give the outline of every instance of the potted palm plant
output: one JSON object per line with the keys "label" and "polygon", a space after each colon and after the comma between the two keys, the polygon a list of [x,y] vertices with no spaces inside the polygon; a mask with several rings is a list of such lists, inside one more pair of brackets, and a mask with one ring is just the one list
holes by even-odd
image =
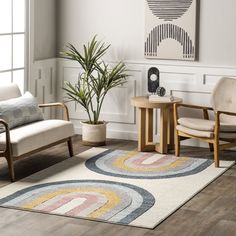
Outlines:
{"label": "potted palm plant", "polygon": [[74,101],[81,105],[85,110],[89,119],[82,122],[82,140],[85,145],[89,145],[96,146],[105,145],[106,137],[106,128],[107,122],[103,121],[99,119],[103,103],[106,95],[111,89],[125,83],[127,79],[127,70],[125,65],[122,61],[112,66],[102,60],[102,58],[107,52],[110,46],[103,42],[97,41],[96,36],[86,45],[83,45],[83,53],[80,53],[71,43],[66,46],[67,50],[62,53],[63,57],[70,60],[77,61],[82,68],[82,72],[78,76],[78,81],[75,85],[65,81],[64,89],[66,94],[66,98],[70,101]]}

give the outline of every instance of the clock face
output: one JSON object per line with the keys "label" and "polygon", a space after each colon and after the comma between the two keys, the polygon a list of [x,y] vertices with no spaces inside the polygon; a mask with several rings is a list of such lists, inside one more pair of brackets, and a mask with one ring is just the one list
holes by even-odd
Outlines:
{"label": "clock face", "polygon": [[159,70],[155,67],[151,67],[148,71],[148,92],[151,93],[156,93],[156,91],[159,86]]}
{"label": "clock face", "polygon": [[156,74],[151,74],[150,79],[150,80],[154,82],[155,81],[158,79]]}

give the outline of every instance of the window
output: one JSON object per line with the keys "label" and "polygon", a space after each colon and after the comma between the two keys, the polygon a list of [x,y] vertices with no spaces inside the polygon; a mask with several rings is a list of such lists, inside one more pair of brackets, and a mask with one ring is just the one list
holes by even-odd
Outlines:
{"label": "window", "polygon": [[18,84],[22,92],[24,91],[25,77],[25,48],[26,50],[25,43],[26,7],[26,0],[0,0],[0,85],[5,84],[13,82]]}

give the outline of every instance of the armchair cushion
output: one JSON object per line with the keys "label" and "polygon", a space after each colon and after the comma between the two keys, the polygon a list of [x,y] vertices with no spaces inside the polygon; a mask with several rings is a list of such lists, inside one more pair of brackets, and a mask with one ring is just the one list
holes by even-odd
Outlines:
{"label": "armchair cushion", "polygon": [[[212,138],[214,137],[214,133],[209,131],[202,131],[188,128],[181,125],[177,125],[176,128],[179,131],[183,132],[183,133],[198,137],[205,138]],[[236,141],[236,131],[235,133],[229,132],[220,132],[219,134],[219,138],[222,139],[235,139]]]}
{"label": "armchair cushion", "polygon": [[178,123],[183,126],[186,127],[196,130],[207,131],[214,131],[215,122],[211,120],[207,120],[196,118],[187,118],[183,117],[183,118],[178,119]]}
{"label": "armchair cushion", "polygon": [[214,134],[213,132],[207,131],[203,131],[189,128],[181,125],[177,125],[176,128],[176,130],[180,131],[187,134],[198,137],[207,138],[213,138]]}
{"label": "armchair cushion", "polygon": [[[53,143],[66,138],[71,137],[74,133],[73,126],[72,122],[63,120],[42,120],[44,121],[39,121],[15,128],[10,131],[12,150],[12,156],[14,157],[22,155],[33,150],[35,150]],[[5,132],[0,134],[0,150],[4,150],[6,141],[5,136]]]}
{"label": "armchair cushion", "polygon": [[[22,96],[2,101],[0,101],[0,119],[1,119],[5,120],[8,124],[10,129],[19,126],[33,122],[43,120],[43,116],[41,111],[36,100],[32,95],[31,93],[27,92]],[[4,129],[0,130],[0,132],[4,132]]]}
{"label": "armchair cushion", "polygon": [[21,93],[19,88],[17,84],[9,84],[5,85],[1,85],[0,88],[0,101],[6,100],[19,97],[21,96]]}
{"label": "armchair cushion", "polygon": [[[235,94],[236,88],[236,80],[233,78],[227,78],[225,77],[220,80],[216,85],[213,91],[211,99],[211,104],[215,111],[222,111],[235,112],[236,110],[236,92]],[[236,123],[236,116],[222,115],[221,116],[221,121],[229,123]]]}
{"label": "armchair cushion", "polygon": [[228,133],[223,132],[219,133],[219,138],[222,139],[235,139],[236,141],[236,133]]}
{"label": "armchair cushion", "polygon": [[[215,125],[215,121],[196,118],[188,118],[184,117],[179,119],[178,118],[178,123],[183,126],[188,128],[196,130],[203,131],[213,132],[214,130]],[[220,127],[220,131],[223,132],[236,132],[236,124],[221,122]]]}

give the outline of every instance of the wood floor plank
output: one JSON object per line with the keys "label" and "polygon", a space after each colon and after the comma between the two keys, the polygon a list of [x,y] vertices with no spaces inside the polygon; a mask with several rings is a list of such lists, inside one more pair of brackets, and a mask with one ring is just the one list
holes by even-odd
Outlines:
{"label": "wood floor plank", "polygon": [[[208,230],[208,236],[232,236],[236,235],[236,222],[234,221],[221,220],[214,225]],[[204,235],[203,233],[202,236]]]}
{"label": "wood floor plank", "polygon": [[[161,235],[168,236],[179,235],[184,236],[199,235],[203,236],[234,235],[236,231],[236,168],[235,166],[220,177],[208,186],[182,207],[164,221],[153,230],[141,228],[104,223],[79,219],[74,219],[66,217],[2,208],[0,206],[0,236],[49,236],[115,236],[124,236],[128,235],[143,236],[156,236]],[[68,151],[65,144],[61,144],[15,163],[16,175],[17,180],[23,178],[57,163],[69,158]],[[206,158],[213,159],[213,155],[208,149],[188,147],[181,147],[181,155],[202,158]],[[137,150],[137,142],[124,140],[113,140],[107,142],[106,148],[112,149]],[[6,163],[4,159],[0,159],[0,187],[10,183],[8,176]],[[80,136],[73,138],[75,153],[79,153],[91,148],[82,145]],[[220,159],[231,160],[236,160],[236,152],[232,151],[225,151],[220,154]]]}

